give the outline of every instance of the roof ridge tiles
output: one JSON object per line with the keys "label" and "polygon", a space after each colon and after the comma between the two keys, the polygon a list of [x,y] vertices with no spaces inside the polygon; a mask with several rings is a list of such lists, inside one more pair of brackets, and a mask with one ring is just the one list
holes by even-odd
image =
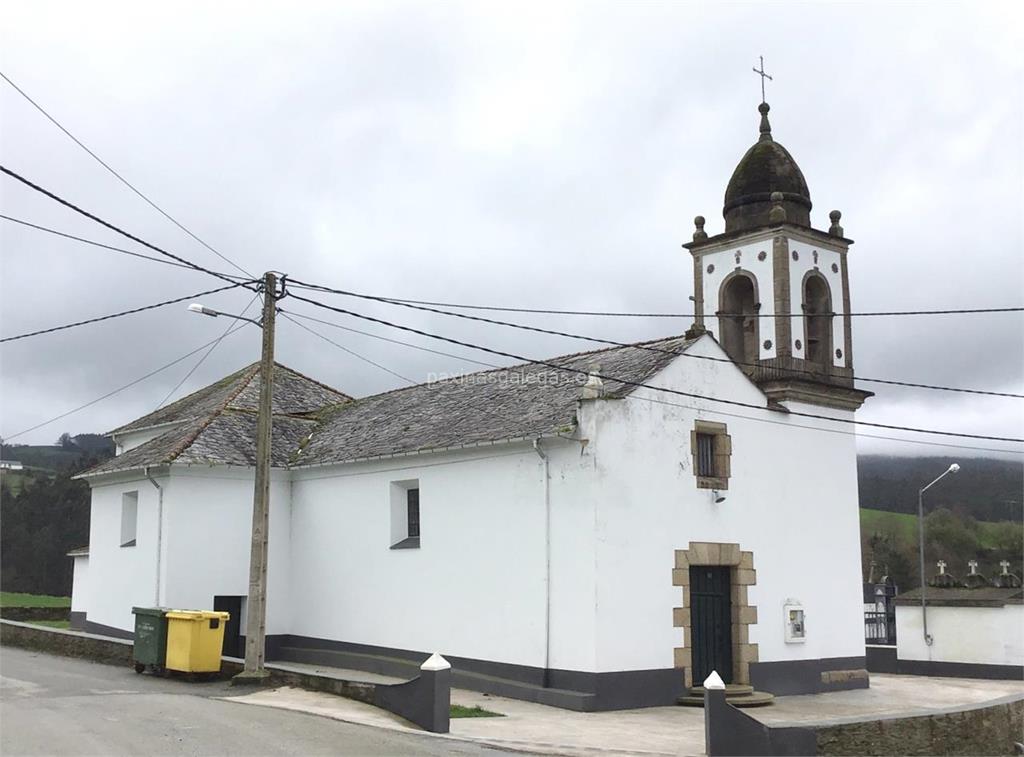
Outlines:
{"label": "roof ridge tiles", "polygon": [[351,400],[355,398],[325,383],[311,377],[301,372],[289,367],[275,361],[275,368],[281,368],[303,379],[319,386],[333,393]]}
{"label": "roof ridge tiles", "polygon": [[223,403],[209,414],[203,422],[197,424],[194,430],[185,436],[183,440],[172,449],[165,462],[171,463],[193,444],[201,433],[220,415],[225,411],[233,400],[250,384],[260,367],[258,363],[248,366],[249,375],[242,380],[234,391],[230,393]]}

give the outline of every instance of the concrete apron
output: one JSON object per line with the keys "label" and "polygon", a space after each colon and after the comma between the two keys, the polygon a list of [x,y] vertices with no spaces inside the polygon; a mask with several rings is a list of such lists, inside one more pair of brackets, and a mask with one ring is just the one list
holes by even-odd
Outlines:
{"label": "concrete apron", "polygon": [[[477,706],[506,716],[498,718],[452,718],[450,735],[428,735],[507,749],[547,754],[582,754],[705,755],[703,709],[670,707],[608,712],[582,713],[464,690],[452,690],[452,703],[470,707]],[[871,689],[778,698],[773,706],[746,711],[763,722],[775,726],[869,721],[918,716],[976,707],[1009,697],[1024,698],[1024,682],[928,678],[908,676],[874,675]],[[340,697],[292,688],[278,688],[226,699],[237,703],[302,711],[352,723],[414,733],[425,733],[402,719],[374,707]],[[351,671],[330,671],[334,675],[347,676]]]}

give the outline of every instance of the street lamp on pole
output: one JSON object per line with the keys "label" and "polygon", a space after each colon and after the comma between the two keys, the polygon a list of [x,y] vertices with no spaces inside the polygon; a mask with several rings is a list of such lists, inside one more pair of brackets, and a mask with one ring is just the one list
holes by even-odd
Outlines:
{"label": "street lamp on pole", "polygon": [[275,323],[277,292],[277,275],[268,271],[263,278],[263,313],[259,321],[210,309],[198,303],[189,304],[189,311],[213,317],[224,316],[257,324],[263,331],[260,370],[261,385],[259,397],[251,546],[249,591],[246,604],[246,642],[244,670],[233,678],[233,683],[259,684],[269,676],[264,666],[265,650],[266,591],[271,437]]}
{"label": "street lamp on pole", "polygon": [[920,590],[921,596],[922,622],[925,644],[929,646],[933,643],[933,637],[929,634],[927,629],[926,588],[924,546],[924,531],[923,496],[924,492],[933,486],[948,474],[958,472],[960,468],[959,464],[953,462],[948,469],[926,486],[919,490],[918,507],[919,555],[919,561],[921,584]]}

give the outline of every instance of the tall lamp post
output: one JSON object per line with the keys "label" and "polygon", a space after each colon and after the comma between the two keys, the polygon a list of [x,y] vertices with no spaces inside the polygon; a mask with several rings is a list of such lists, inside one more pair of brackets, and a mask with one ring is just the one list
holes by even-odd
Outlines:
{"label": "tall lamp post", "polygon": [[926,645],[930,646],[934,638],[927,631],[926,598],[926,587],[924,545],[924,533],[923,498],[924,492],[933,486],[948,474],[958,472],[960,468],[959,464],[953,462],[947,470],[926,486],[919,490],[918,507],[919,555],[919,562],[921,581],[921,601],[923,634]]}
{"label": "tall lamp post", "polygon": [[258,411],[255,474],[251,545],[249,592],[247,597],[245,658],[243,671],[234,677],[233,683],[260,683],[269,676],[264,666],[265,648],[266,591],[269,512],[269,497],[275,321],[277,293],[277,276],[268,271],[263,278],[263,313],[260,321],[220,312],[195,303],[189,306],[189,311],[214,317],[223,316],[254,323],[262,328],[262,343],[260,373],[261,384]]}

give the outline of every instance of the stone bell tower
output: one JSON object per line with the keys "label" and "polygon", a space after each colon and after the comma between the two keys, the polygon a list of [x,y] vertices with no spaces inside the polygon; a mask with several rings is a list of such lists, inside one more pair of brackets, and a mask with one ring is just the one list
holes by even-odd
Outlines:
{"label": "stone bell tower", "polygon": [[774,140],[768,118],[769,104],[760,103],[759,140],[747,150],[734,171],[724,195],[725,232],[709,237],[703,216],[696,217],[692,242],[685,244],[694,260],[695,321],[690,333],[713,333],[729,355],[774,401],[790,400],[855,411],[871,393],[854,389],[847,256],[852,240],[845,238],[838,211],[831,211],[828,232],[813,229],[810,218],[812,205],[806,181],[796,161],[782,145]]}

